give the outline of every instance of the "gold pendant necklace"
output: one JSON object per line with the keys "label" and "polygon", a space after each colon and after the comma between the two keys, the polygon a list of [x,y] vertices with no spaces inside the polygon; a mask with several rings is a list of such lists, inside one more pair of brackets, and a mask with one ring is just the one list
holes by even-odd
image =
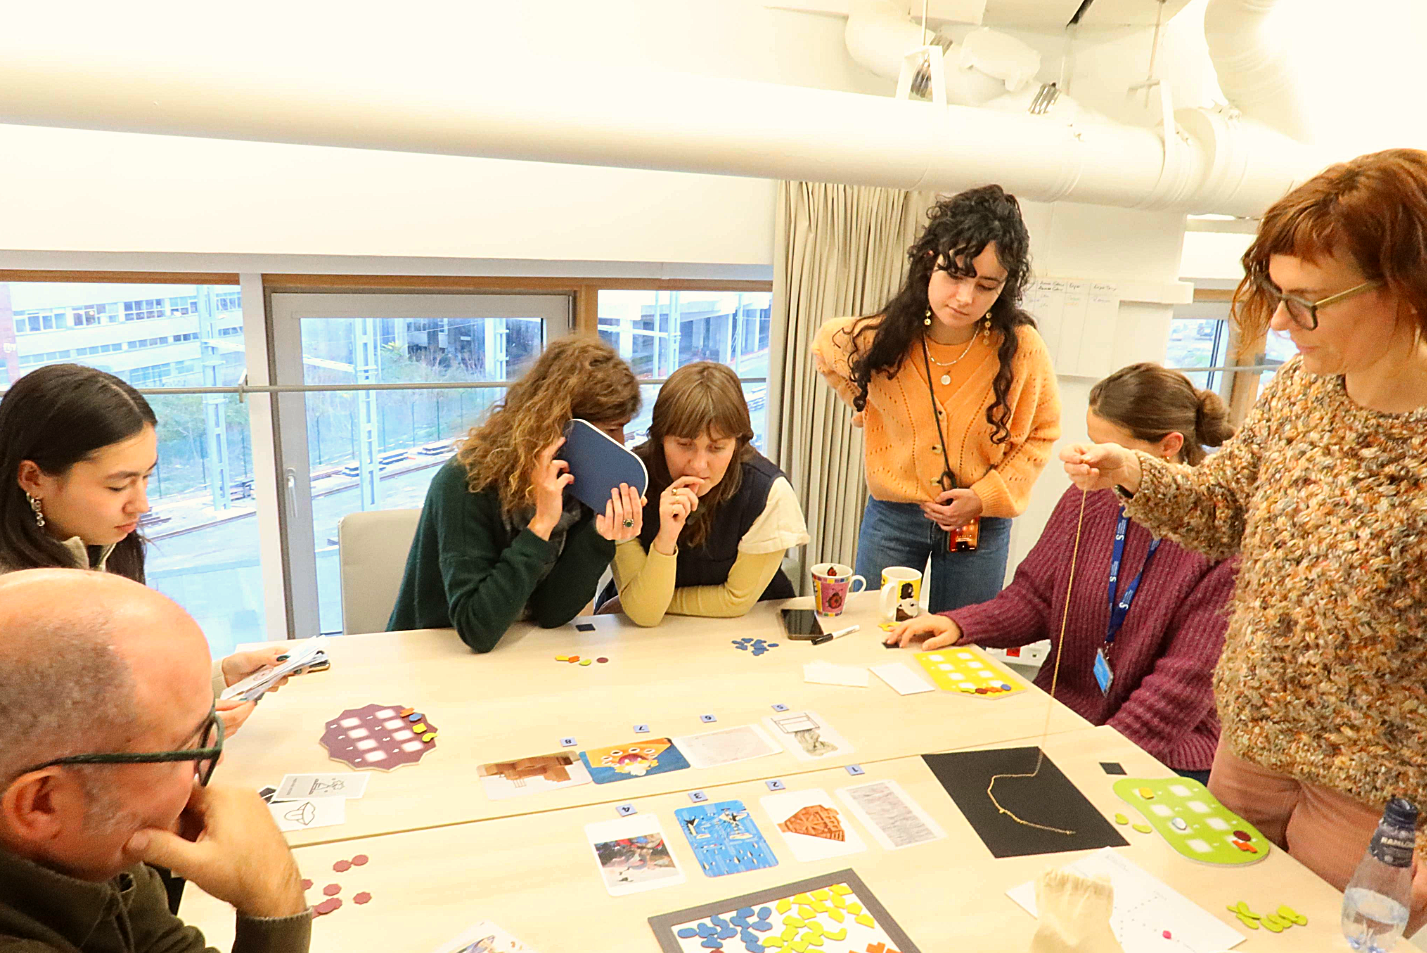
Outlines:
{"label": "gold pendant necklace", "polygon": [[[972,337],[968,342],[962,353],[954,359],[948,362],[942,362],[928,356],[930,362],[940,367],[949,368],[960,362],[969,352],[976,339],[974,333]],[[949,372],[944,372],[939,379],[942,386],[949,386],[951,382],[951,378]]]}

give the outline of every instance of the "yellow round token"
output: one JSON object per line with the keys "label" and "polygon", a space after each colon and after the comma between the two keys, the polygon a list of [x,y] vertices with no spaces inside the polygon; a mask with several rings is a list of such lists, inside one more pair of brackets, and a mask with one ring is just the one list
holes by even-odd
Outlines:
{"label": "yellow round token", "polygon": [[429,743],[433,741],[437,736],[437,732],[432,731],[425,734],[422,737],[423,742]]}
{"label": "yellow round token", "polygon": [[427,730],[427,726],[423,723],[417,723],[412,727],[412,731],[417,734],[419,734]]}
{"label": "yellow round token", "polygon": [[587,658],[580,660],[579,664],[582,666],[588,666],[592,664],[592,660]]}
{"label": "yellow round token", "polygon": [[564,662],[568,660],[568,656],[562,655],[555,655],[555,660]]}

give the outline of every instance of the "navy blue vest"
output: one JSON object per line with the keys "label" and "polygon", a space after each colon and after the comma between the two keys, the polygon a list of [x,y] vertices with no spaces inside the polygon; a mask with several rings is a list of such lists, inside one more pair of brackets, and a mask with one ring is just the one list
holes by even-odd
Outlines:
{"label": "navy blue vest", "polygon": [[[772,484],[784,473],[774,464],[755,451],[750,459],[742,464],[742,481],[736,494],[721,504],[704,542],[696,548],[680,542],[677,559],[676,587],[723,585],[738,555],[738,544],[765,509]],[[640,541],[647,553],[659,529],[658,497],[663,488],[651,486],[644,510]],[[796,594],[790,581],[780,567],[758,601],[793,598]],[[601,595],[600,603],[616,595],[612,584]]]}

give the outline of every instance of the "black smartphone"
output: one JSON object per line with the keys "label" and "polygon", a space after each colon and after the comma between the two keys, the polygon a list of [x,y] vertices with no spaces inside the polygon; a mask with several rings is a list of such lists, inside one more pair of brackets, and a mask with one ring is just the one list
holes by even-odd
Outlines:
{"label": "black smartphone", "polygon": [[808,609],[785,609],[780,610],[783,626],[788,638],[792,640],[811,640],[824,634],[814,610]]}

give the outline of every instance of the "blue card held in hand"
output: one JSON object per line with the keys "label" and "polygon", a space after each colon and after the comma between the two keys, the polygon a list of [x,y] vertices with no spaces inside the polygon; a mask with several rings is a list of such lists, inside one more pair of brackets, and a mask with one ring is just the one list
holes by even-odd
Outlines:
{"label": "blue card held in hand", "polygon": [[614,490],[622,483],[631,486],[641,498],[648,487],[648,475],[644,464],[637,456],[596,427],[581,419],[572,419],[564,430],[565,442],[557,452],[556,459],[564,460],[575,479],[567,491],[597,513],[603,514]]}

